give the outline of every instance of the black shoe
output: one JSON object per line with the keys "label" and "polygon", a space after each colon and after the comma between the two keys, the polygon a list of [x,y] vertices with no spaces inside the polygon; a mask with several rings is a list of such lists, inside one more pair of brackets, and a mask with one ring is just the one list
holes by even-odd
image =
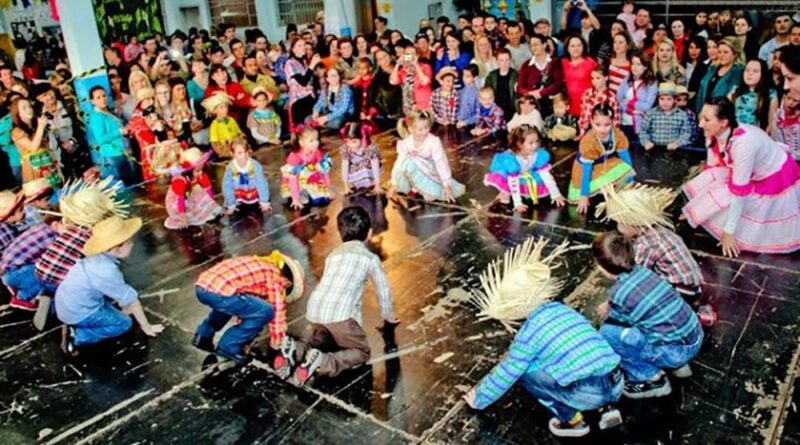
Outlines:
{"label": "black shoe", "polygon": [[240,353],[236,354],[230,353],[217,349],[215,352],[217,356],[221,357],[221,358],[230,360],[234,362],[238,365],[245,365],[248,361],[248,357]]}
{"label": "black shoe", "polygon": [[669,380],[665,374],[661,374],[659,378],[655,381],[637,382],[625,382],[623,394],[630,399],[641,399],[666,396],[670,394],[672,389]]}
{"label": "black shoe", "polygon": [[214,353],[215,349],[213,342],[213,338],[209,337],[203,337],[199,335],[201,334],[196,333],[193,338],[192,345],[197,348],[204,351]]}

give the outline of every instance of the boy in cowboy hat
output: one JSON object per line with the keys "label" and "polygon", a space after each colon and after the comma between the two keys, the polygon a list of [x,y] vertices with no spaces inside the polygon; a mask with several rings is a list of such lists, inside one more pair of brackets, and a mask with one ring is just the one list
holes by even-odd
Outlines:
{"label": "boy in cowboy hat", "polygon": [[[132,239],[142,226],[141,218],[124,219],[114,214],[95,225],[92,236],[82,250],[86,257],[80,260],[71,268],[56,292],[55,300],[56,312],[60,321],[68,326],[68,332],[63,344],[63,351],[69,355],[76,355],[78,348],[122,335],[132,327],[131,315],[136,320],[145,334],[154,338],[165,329],[161,324],[151,324],[145,314],[136,290],[126,283],[119,265],[120,261],[128,257],[133,246]],[[122,311],[114,307],[113,302],[118,304]]]}
{"label": "boy in cowboy hat", "polygon": [[[386,323],[392,325],[400,323],[394,315],[390,290],[380,259],[366,247],[365,243],[371,234],[371,223],[369,215],[363,208],[354,206],[343,209],[337,217],[338,230],[344,243],[326,258],[325,273],[309,299],[305,316],[311,323],[303,338],[297,341],[286,335],[280,345],[280,355],[274,360],[274,367],[281,377],[288,378],[294,364],[305,359],[295,370],[291,382],[298,386],[304,385],[315,373],[331,377],[364,364],[370,359],[370,347],[362,325],[362,313],[363,295],[368,277],[373,281],[382,316]],[[340,350],[332,353],[324,353],[317,348],[325,344],[331,339]]]}
{"label": "boy in cowboy hat", "polygon": [[672,81],[659,84],[658,107],[651,110],[645,117],[644,122],[639,132],[640,139],[645,150],[650,150],[656,147],[662,147],[669,151],[673,151],[679,148],[689,146],[692,142],[692,128],[687,113],[676,106],[677,87]]}
{"label": "boy in cowboy hat", "polygon": [[275,97],[274,93],[262,87],[256,87],[252,92],[253,101],[256,107],[249,114],[247,120],[247,126],[250,131],[252,137],[259,145],[268,144],[280,144],[281,122],[280,118],[271,105]]}
{"label": "boy in cowboy hat", "polygon": [[22,187],[22,191],[24,196],[25,210],[25,224],[29,226],[38,222],[42,222],[44,215],[41,210],[47,210],[50,206],[50,201],[54,194],[54,190],[48,181],[44,178],[40,178],[24,183]]}
{"label": "boy in cowboy hat", "polygon": [[226,158],[232,157],[232,142],[237,139],[243,137],[243,133],[235,119],[229,116],[229,108],[232,103],[231,98],[224,92],[220,91],[214,93],[201,103],[206,110],[208,115],[215,117],[210,126],[209,135],[209,139],[213,150],[219,157]]}
{"label": "boy in cowboy hat", "polygon": [[0,192],[0,251],[4,251],[7,246],[10,245],[20,232],[20,227],[19,223],[23,220],[24,216],[23,207],[23,195],[20,193],[15,193],[7,190]]}
{"label": "boy in cowboy hat", "polygon": [[[198,327],[192,343],[196,347],[242,364],[247,360],[245,349],[262,330],[266,324],[270,323],[270,348],[277,349],[286,334],[286,305],[302,297],[304,289],[304,271],[296,260],[276,250],[267,256],[241,256],[225,260],[202,273],[195,284],[199,302],[213,309]],[[215,348],[214,337],[234,316],[240,321],[225,332]]]}
{"label": "boy in cowboy hat", "polygon": [[615,282],[609,292],[609,300],[597,307],[597,315],[605,320],[599,331],[621,358],[621,366],[625,375],[624,394],[627,398],[636,399],[665,396],[671,393],[671,386],[664,370],[675,370],[678,377],[691,375],[688,364],[698,353],[704,338],[702,327],[697,316],[674,288],[656,273],[635,263],[631,242],[618,232],[606,232],[598,235],[594,241],[592,248],[598,270],[607,278]]}
{"label": "boy in cowboy hat", "polygon": [[456,125],[457,121],[460,98],[459,94],[455,89],[455,83],[458,76],[457,70],[453,67],[443,67],[436,76],[436,80],[441,86],[434,91],[431,97],[431,104],[435,117],[436,122],[443,126],[447,126]]}

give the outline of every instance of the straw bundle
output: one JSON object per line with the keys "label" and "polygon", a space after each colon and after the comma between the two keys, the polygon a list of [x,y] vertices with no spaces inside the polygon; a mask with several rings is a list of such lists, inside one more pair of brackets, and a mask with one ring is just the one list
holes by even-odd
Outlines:
{"label": "straw bundle", "polygon": [[669,220],[665,209],[676,199],[677,193],[670,189],[652,187],[640,184],[636,184],[617,191],[613,186],[607,186],[602,190],[606,201],[598,205],[595,216],[600,217],[605,212],[604,221],[611,220],[620,224],[637,227],[645,227],[660,226],[672,229],[674,224]]}
{"label": "straw bundle", "polygon": [[87,226],[92,226],[112,214],[125,218],[129,213],[129,204],[123,202],[116,199],[116,194],[122,187],[122,183],[110,177],[100,181],[87,182],[80,180],[64,185],[59,202],[59,209],[62,217],[72,224]]}
{"label": "straw bundle", "polygon": [[495,319],[501,322],[509,331],[514,332],[514,325],[527,318],[531,311],[541,304],[555,297],[562,287],[563,282],[551,276],[552,263],[567,250],[568,242],[566,241],[554,249],[549,256],[542,258],[542,251],[549,241],[542,237],[537,241],[532,237],[521,244],[506,252],[502,259],[495,259],[481,275],[481,289],[473,291],[471,301],[479,309],[478,320]]}

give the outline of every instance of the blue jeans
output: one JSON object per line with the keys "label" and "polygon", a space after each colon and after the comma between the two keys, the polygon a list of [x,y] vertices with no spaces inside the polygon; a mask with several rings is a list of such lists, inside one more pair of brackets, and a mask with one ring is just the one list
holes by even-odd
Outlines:
{"label": "blue jeans", "polygon": [[617,401],[621,396],[623,389],[623,380],[622,373],[617,369],[608,374],[601,376],[590,377],[576,381],[567,386],[561,386],[548,374],[541,370],[532,371],[524,374],[521,380],[524,388],[561,421],[566,422],[570,420],[580,411],[597,409]]}
{"label": "blue jeans", "polygon": [[111,176],[127,184],[132,181],[133,175],[133,167],[130,160],[124,155],[118,156],[102,156],[98,165],[100,172],[101,178],[105,179],[106,177]]}
{"label": "blue jeans", "polygon": [[625,327],[608,323],[601,326],[599,332],[608,342],[617,354],[621,355],[621,366],[624,370],[626,379],[632,382],[642,382],[651,380],[659,374],[662,369],[674,369],[679,368],[690,362],[700,350],[704,337],[702,329],[698,329],[698,333],[695,340],[687,344],[661,344],[657,345],[649,343],[642,332],[634,327]]}
{"label": "blue jeans", "polygon": [[34,272],[35,268],[35,264],[29,264],[18,268],[6,271],[3,277],[3,281],[6,285],[14,290],[18,299],[25,301],[30,301],[40,294],[44,287],[40,280],[36,277]]}
{"label": "blue jeans", "polygon": [[122,313],[121,311],[114,307],[110,301],[106,300],[103,306],[95,312],[79,322],[71,326],[75,329],[74,345],[78,346],[97,343],[103,340],[120,336],[129,330],[132,326],[132,320],[130,316]]}
{"label": "blue jeans", "polygon": [[210,313],[197,329],[197,334],[204,338],[213,338],[216,333],[224,328],[233,316],[240,317],[241,322],[226,331],[217,345],[217,350],[229,356],[241,355],[244,346],[249,343],[260,333],[263,328],[274,316],[273,306],[259,298],[244,294],[235,295],[228,297],[213,293],[201,287],[196,287],[197,299],[203,304],[212,308]]}

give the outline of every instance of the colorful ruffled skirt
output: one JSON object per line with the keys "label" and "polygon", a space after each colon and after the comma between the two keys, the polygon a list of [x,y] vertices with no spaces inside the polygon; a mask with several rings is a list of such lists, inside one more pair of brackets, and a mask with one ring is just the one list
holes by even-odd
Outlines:
{"label": "colorful ruffled skirt", "polygon": [[[189,226],[199,226],[215,219],[222,213],[222,208],[211,198],[206,190],[199,186],[194,186],[188,198],[185,198],[185,210],[186,220]],[[179,197],[170,189],[167,193],[165,201],[165,206],[169,217],[165,220],[164,224],[167,229],[179,229],[182,214],[179,209]]]}
{"label": "colorful ruffled skirt", "polygon": [[[331,199],[328,174],[316,169],[304,168],[296,175],[302,201],[308,200],[312,204],[327,202]],[[281,181],[281,195],[283,199],[288,200],[292,197],[290,182],[290,176],[283,175]]]}
{"label": "colorful ruffled skirt", "polygon": [[[397,192],[407,194],[413,190],[422,195],[425,201],[444,200],[444,187],[432,159],[416,156],[407,156],[400,164],[395,166],[399,173],[396,178],[393,178]],[[462,196],[465,192],[465,186],[452,178],[451,183],[452,192],[454,199]]]}
{"label": "colorful ruffled skirt", "polygon": [[[359,189],[364,188],[372,188],[375,183],[375,179],[372,168],[371,166],[365,166],[354,171],[352,170],[348,172],[347,181],[351,188]],[[382,174],[382,168],[379,166],[379,174]]]}
{"label": "colorful ruffled skirt", "polygon": [[[632,181],[635,176],[635,172],[632,167],[621,159],[615,156],[611,156],[602,161],[596,161],[593,166],[588,197],[592,197],[600,193],[603,187],[613,184],[616,187],[628,182]],[[583,172],[583,167],[580,161],[576,159],[573,165],[567,200],[573,204],[577,203],[581,197],[581,179]]]}
{"label": "colorful ruffled skirt", "polygon": [[[529,181],[520,177],[520,195],[525,198],[528,198],[535,202],[540,198],[549,196],[549,192],[545,184],[533,179]],[[509,184],[509,178],[505,174],[494,172],[490,172],[484,176],[484,185],[496,188],[499,192],[511,195],[512,193]]]}

